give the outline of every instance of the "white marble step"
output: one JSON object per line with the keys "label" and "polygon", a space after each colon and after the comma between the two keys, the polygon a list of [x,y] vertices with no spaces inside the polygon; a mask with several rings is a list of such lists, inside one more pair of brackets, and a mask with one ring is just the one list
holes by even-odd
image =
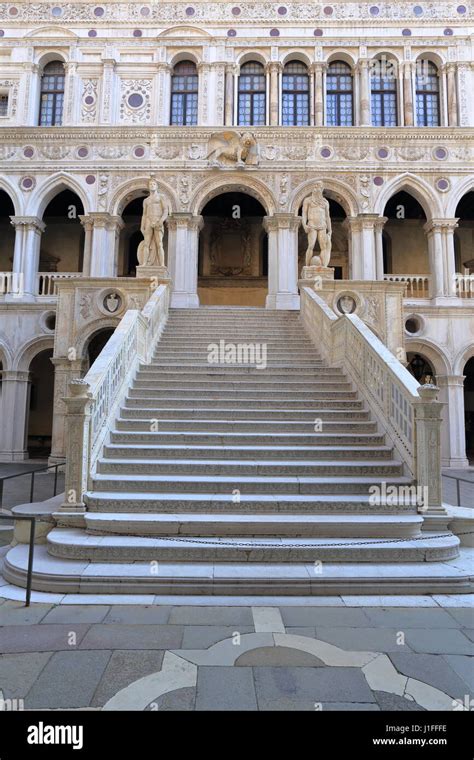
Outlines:
{"label": "white marble step", "polygon": [[223,493],[206,493],[178,492],[153,493],[129,491],[121,493],[103,491],[88,491],[84,496],[89,511],[105,513],[118,512],[127,512],[133,509],[135,513],[205,512],[216,514],[226,514],[238,507],[239,514],[318,514],[334,514],[338,515],[353,514],[356,520],[361,515],[373,515],[412,514],[417,511],[416,495],[407,490],[406,496],[399,495],[385,504],[379,504],[370,500],[368,495],[363,493],[317,494],[266,494],[240,493],[237,497],[228,491]]}
{"label": "white marble step", "polygon": [[220,562],[322,562],[328,561],[357,562],[377,561],[382,562],[442,561],[454,558],[458,553],[459,539],[451,534],[432,537],[430,532],[419,538],[395,539],[366,538],[362,539],[345,538],[279,537],[272,538],[250,537],[178,537],[96,536],[75,528],[55,528],[47,534],[48,553],[57,557],[95,561],[138,561],[147,559],[151,561]]}
{"label": "white marble step", "polygon": [[[160,399],[160,409],[173,409],[180,412],[187,411],[192,415],[198,412],[204,412],[216,416],[223,416],[228,419],[240,414],[251,415],[258,419],[259,414],[263,414],[267,419],[273,415],[278,414],[283,416],[292,414],[294,419],[299,419],[303,416],[309,416],[314,414],[314,404],[305,406],[301,400],[275,399],[270,397],[265,399],[245,399],[241,398],[229,399],[228,395],[218,398],[195,398],[188,395],[184,397],[169,396]],[[337,410],[347,409],[351,411],[364,409],[365,403],[362,399],[319,399],[318,404],[318,409]],[[129,394],[126,398],[132,398]]]}
{"label": "white marble step", "polygon": [[348,445],[342,446],[275,446],[270,440],[265,446],[253,445],[235,446],[225,445],[214,446],[207,444],[197,444],[166,445],[159,443],[148,443],[145,448],[142,443],[132,444],[125,444],[109,443],[104,448],[104,458],[134,459],[139,458],[163,459],[168,457],[176,459],[183,457],[187,459],[193,458],[220,459],[235,459],[246,460],[265,457],[267,459],[287,461],[289,459],[309,460],[314,461],[342,459],[389,460],[393,455],[392,447],[382,445],[377,447]]}
{"label": "white marble step", "polygon": [[[115,430],[120,431],[137,431],[150,432],[151,420],[159,419],[159,432],[202,434],[211,433],[262,434],[289,432],[285,428],[286,422],[281,419],[280,424],[270,429],[260,424],[260,420],[255,420],[251,426],[247,425],[242,426],[242,422],[229,420],[225,423],[218,425],[219,429],[215,429],[213,424],[214,420],[197,418],[185,419],[176,414],[174,420],[162,421],[160,410],[154,407],[152,415],[149,409],[132,409],[122,408],[121,416],[115,420]],[[346,417],[324,418],[322,413],[316,413],[315,418],[322,418],[324,431],[332,433],[343,432],[352,432],[373,433],[377,432],[377,423],[368,419],[358,419],[356,415]],[[312,425],[307,425],[301,430],[296,429],[294,425],[289,429],[294,433],[301,433],[312,434],[314,430],[314,420]]]}
{"label": "white marble step", "polygon": [[225,475],[178,474],[107,473],[96,473],[91,480],[93,489],[99,491],[131,491],[152,493],[159,492],[226,493],[230,501],[234,493],[261,494],[330,494],[359,493],[368,494],[370,488],[378,483],[384,482],[389,485],[411,485],[411,478],[399,475],[391,475],[384,472],[377,477],[372,473],[364,476],[340,473],[336,476],[311,477],[307,476],[251,476],[240,474],[232,476]]}
{"label": "white marble step", "polygon": [[[145,449],[149,444],[156,445],[162,444],[171,446],[175,444],[179,446],[189,445],[230,446],[268,446],[269,437],[258,433],[248,434],[212,432],[198,434],[189,432],[176,433],[159,431],[153,432],[123,431],[111,430],[110,435],[110,442],[114,444],[130,444],[134,446],[141,446]],[[302,446],[336,446],[342,444],[349,446],[368,447],[374,446],[382,447],[386,444],[384,435],[370,434],[340,433],[331,435],[326,433],[296,434],[279,433],[271,435],[271,446],[284,446],[288,449],[297,450]]]}
{"label": "white marble step", "polygon": [[86,528],[88,533],[146,536],[218,536],[341,537],[347,538],[356,537],[414,537],[420,535],[423,519],[420,515],[311,515],[294,513],[290,515],[244,514],[234,511],[227,514],[203,513],[173,513],[161,514],[111,513],[105,514],[85,513]]}
{"label": "white marble step", "polygon": [[264,476],[315,477],[319,475],[347,477],[354,475],[370,475],[375,478],[403,474],[403,464],[396,460],[348,459],[340,461],[331,460],[325,461],[316,459],[276,461],[271,459],[255,459],[243,461],[228,459],[159,459],[119,458],[109,459],[101,457],[97,462],[97,474],[144,474],[148,475],[163,474],[203,475],[212,476],[217,475],[234,477],[247,476]]}

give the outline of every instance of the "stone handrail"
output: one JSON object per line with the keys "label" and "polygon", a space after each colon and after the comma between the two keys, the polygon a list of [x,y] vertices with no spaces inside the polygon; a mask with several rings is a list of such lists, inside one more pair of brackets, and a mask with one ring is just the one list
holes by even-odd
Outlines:
{"label": "stone handrail", "polygon": [[68,511],[84,511],[83,493],[88,489],[91,476],[95,471],[96,463],[120,407],[140,363],[149,361],[167,319],[169,304],[169,285],[160,285],[151,296],[142,311],[128,310],[103,349],[83,379],[73,380],[69,385],[70,396],[64,399],[67,407],[66,462],[66,497],[61,509]]}
{"label": "stone handrail", "polygon": [[430,286],[430,275],[399,274],[384,274],[384,281],[402,282],[407,284],[406,298],[429,298]]}
{"label": "stone handrail", "polygon": [[310,287],[303,287],[301,293],[301,316],[308,333],[329,364],[342,367],[362,395],[378,422],[380,427],[389,437],[404,464],[406,474],[413,478],[417,486],[424,488],[423,511],[438,514],[443,513],[442,500],[440,434],[442,404],[437,401],[438,388],[431,385],[420,386],[408,371],[356,314],[337,315]]}

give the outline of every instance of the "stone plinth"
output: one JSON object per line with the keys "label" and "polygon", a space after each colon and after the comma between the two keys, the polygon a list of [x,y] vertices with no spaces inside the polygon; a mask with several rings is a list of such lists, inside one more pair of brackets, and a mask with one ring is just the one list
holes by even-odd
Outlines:
{"label": "stone plinth", "polygon": [[153,280],[157,286],[160,284],[167,284],[171,282],[170,274],[168,268],[165,266],[153,266],[139,265],[136,269],[136,277],[139,279],[147,278]]}
{"label": "stone plinth", "polygon": [[301,282],[306,285],[311,284],[311,282],[318,278],[329,280],[334,280],[334,267],[326,267],[313,265],[311,266],[303,266],[301,274]]}

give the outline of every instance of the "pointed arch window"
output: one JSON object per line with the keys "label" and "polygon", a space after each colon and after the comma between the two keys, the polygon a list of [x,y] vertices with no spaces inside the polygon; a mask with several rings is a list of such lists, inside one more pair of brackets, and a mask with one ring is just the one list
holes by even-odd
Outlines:
{"label": "pointed arch window", "polygon": [[198,107],[198,76],[195,63],[191,61],[183,61],[175,65],[172,75],[171,92],[171,125],[186,126],[192,126],[197,125]]}
{"label": "pointed arch window", "polygon": [[351,67],[346,63],[342,61],[336,61],[328,65],[326,84],[326,93],[327,101],[326,105],[327,123],[328,126],[353,126],[353,79]]}
{"label": "pointed arch window", "polygon": [[303,63],[297,61],[293,61],[286,64],[283,70],[282,83],[282,124],[285,126],[305,126],[309,125],[309,78],[307,68]]}
{"label": "pointed arch window", "polygon": [[440,125],[439,75],[436,65],[430,61],[423,59],[416,62],[416,104],[417,126],[435,127]]}
{"label": "pointed arch window", "polygon": [[49,127],[52,126],[61,126],[63,119],[64,96],[65,82],[65,71],[64,64],[60,61],[54,61],[47,64],[44,68],[41,80],[40,103],[39,126]]}
{"label": "pointed arch window", "polygon": [[266,117],[266,79],[263,65],[258,62],[249,62],[242,65],[238,81],[238,124],[244,126],[260,126],[265,125]]}

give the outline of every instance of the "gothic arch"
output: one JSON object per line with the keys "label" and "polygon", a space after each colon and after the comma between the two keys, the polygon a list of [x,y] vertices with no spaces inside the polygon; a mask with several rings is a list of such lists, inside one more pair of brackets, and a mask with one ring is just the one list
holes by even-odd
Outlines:
{"label": "gothic arch", "polygon": [[206,180],[199,185],[194,194],[190,204],[190,210],[195,215],[199,215],[207,202],[213,198],[224,193],[231,192],[240,192],[252,196],[262,204],[266,211],[267,215],[273,215],[276,210],[276,203],[274,198],[268,187],[262,181],[255,178],[242,175],[237,175],[233,174],[233,179],[227,179],[219,177],[212,181]]}
{"label": "gothic arch", "polygon": [[474,355],[474,344],[471,339],[471,341],[464,345],[461,349],[457,354],[455,359],[453,363],[453,374],[458,375],[462,375],[466,364]]}
{"label": "gothic arch", "polygon": [[325,194],[340,204],[348,216],[357,216],[359,212],[359,207],[357,199],[352,189],[340,180],[324,177],[316,177],[313,179],[307,180],[296,188],[289,202],[289,211],[297,215],[305,197],[309,195],[316,181],[319,180],[323,183]]}
{"label": "gothic arch", "polygon": [[449,218],[454,218],[455,216],[457,206],[463,197],[468,193],[474,191],[474,180],[472,174],[460,181],[458,185],[454,187],[450,195],[449,193],[446,211],[446,216]]}
{"label": "gothic arch", "polygon": [[[126,181],[118,187],[113,196],[109,206],[109,210],[111,214],[121,216],[124,209],[129,203],[136,198],[141,196],[143,192],[148,192],[148,185],[150,180],[150,176],[143,176],[135,179]],[[158,185],[159,190],[168,200],[173,212],[178,210],[179,206],[175,193],[171,188],[160,179],[154,177]]]}
{"label": "gothic arch", "polygon": [[425,213],[427,220],[434,218],[439,218],[443,216],[441,204],[432,187],[423,179],[407,172],[388,182],[382,189],[375,202],[374,213],[383,216],[384,210],[387,203],[395,194],[401,191],[405,191],[414,197],[421,205]]}
{"label": "gothic arch", "polygon": [[83,206],[84,214],[88,214],[93,209],[93,201],[88,196],[79,182],[71,176],[65,173],[58,173],[48,178],[37,190],[32,196],[27,206],[26,211],[27,215],[31,215],[36,216],[42,219],[44,213],[51,200],[64,190],[70,190],[78,196]]}
{"label": "gothic arch", "polygon": [[9,197],[14,207],[15,215],[22,215],[22,204],[20,198],[17,193],[13,186],[8,181],[5,176],[0,176],[0,190],[3,190]]}
{"label": "gothic arch", "polygon": [[35,356],[45,350],[52,349],[54,348],[54,336],[37,336],[24,344],[19,351],[14,362],[14,369],[20,371],[28,371],[31,363]]}
{"label": "gothic arch", "polygon": [[4,340],[0,339],[0,363],[1,361],[3,371],[11,369],[13,362],[12,355],[10,350],[7,344]]}

